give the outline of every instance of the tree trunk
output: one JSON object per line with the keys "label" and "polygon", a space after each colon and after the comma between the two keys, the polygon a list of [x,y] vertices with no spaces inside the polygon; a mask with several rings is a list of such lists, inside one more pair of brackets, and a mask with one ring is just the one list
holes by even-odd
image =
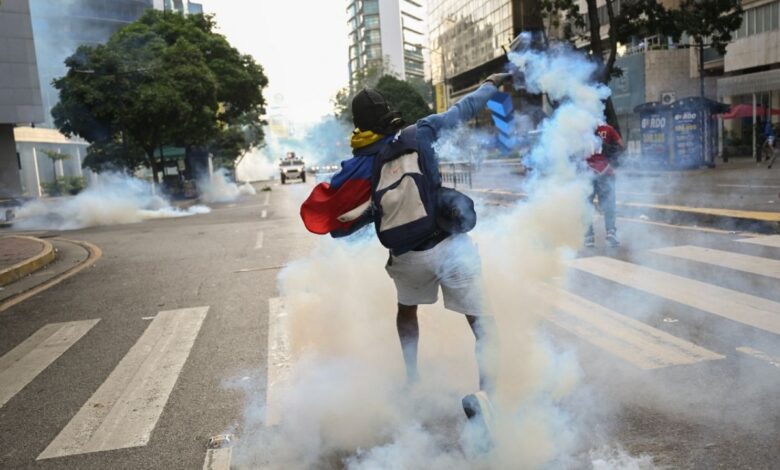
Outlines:
{"label": "tree trunk", "polygon": [[[616,51],[616,41],[612,36],[612,26],[614,22],[614,14],[611,3],[607,2],[610,19],[610,55],[605,64],[603,46],[600,33],[601,25],[599,20],[596,0],[587,0],[587,10],[590,34],[590,42],[589,46],[592,56],[602,64],[604,64],[601,75],[599,79],[601,83],[608,85],[615,59]],[[605,107],[605,116],[608,124],[616,129],[620,134],[620,127],[611,97],[606,100]]]}
{"label": "tree trunk", "polygon": [[159,184],[159,181],[157,167],[154,156],[154,150],[152,149],[151,151],[147,149],[146,151],[147,157],[147,162],[152,172],[153,177],[153,181],[155,184]]}
{"label": "tree trunk", "polygon": [[[606,0],[606,6],[609,23],[609,55],[605,67],[603,83],[608,85],[613,72],[617,54],[617,39],[614,33],[615,29],[615,17],[612,0]],[[610,96],[606,103],[605,112],[608,123],[620,134],[620,127],[618,118],[612,101]]]}

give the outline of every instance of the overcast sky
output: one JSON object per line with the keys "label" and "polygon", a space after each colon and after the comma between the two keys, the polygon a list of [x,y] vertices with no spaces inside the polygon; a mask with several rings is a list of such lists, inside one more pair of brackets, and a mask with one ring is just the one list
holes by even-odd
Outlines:
{"label": "overcast sky", "polygon": [[347,64],[348,44],[346,20],[346,1],[339,0],[201,0],[205,12],[215,14],[220,31],[240,52],[251,54],[264,68],[270,82],[265,94],[267,101],[272,104],[281,96],[284,101],[289,118],[296,122],[311,122],[332,111],[330,100],[338,89],[346,85],[348,79]]}

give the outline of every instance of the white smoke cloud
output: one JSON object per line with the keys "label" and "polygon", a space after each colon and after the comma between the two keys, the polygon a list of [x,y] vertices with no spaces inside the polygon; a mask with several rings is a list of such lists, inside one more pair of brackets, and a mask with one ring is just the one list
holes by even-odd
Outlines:
{"label": "white smoke cloud", "polygon": [[156,194],[151,183],[119,173],[102,173],[87,189],[72,197],[35,200],[25,204],[18,211],[14,226],[21,229],[31,230],[40,229],[71,230],[94,226],[135,223],[150,219],[181,217],[211,212],[207,206],[193,206],[187,209],[181,209],[172,206],[168,200]]}
{"label": "white smoke cloud", "polygon": [[249,182],[256,181],[264,181],[272,179],[278,170],[278,157],[274,159],[269,148],[265,147],[262,149],[255,149],[244,155],[236,167],[236,179],[239,181]]}
{"label": "white smoke cloud", "polygon": [[[549,92],[562,105],[543,125],[541,143],[533,148],[533,164],[544,173],[529,185],[530,199],[493,218],[480,221],[473,234],[481,253],[488,310],[496,316],[500,333],[500,367],[494,404],[498,410],[493,443],[489,446],[463,415],[459,399],[478,388],[473,336],[463,316],[444,310],[441,304],[421,307],[419,358],[422,382],[412,388],[405,387],[402,357],[395,324],[395,291],[392,282],[382,268],[388,255],[370,235],[349,243],[322,238],[309,256],[293,263],[279,275],[280,291],[285,300],[291,355],[287,380],[269,376],[274,398],[269,409],[264,396],[251,395],[242,441],[233,454],[238,468],[343,468],[360,469],[397,468],[447,470],[494,468],[651,468],[650,457],[635,458],[621,452],[601,451],[600,435],[588,424],[596,406],[579,382],[582,373],[574,352],[555,348],[539,326],[550,312],[554,297],[552,286],[562,286],[566,277],[566,262],[580,245],[589,209],[585,199],[589,180],[576,169],[576,162],[592,152],[594,130],[603,117],[604,87],[587,81],[593,66],[582,56],[561,48],[550,54],[524,52],[510,56],[537,92]],[[476,149],[441,143],[442,158],[469,160]],[[570,79],[549,80],[555,73]],[[279,421],[268,427],[272,415]]]}
{"label": "white smoke cloud", "polygon": [[253,186],[247,182],[239,186],[238,184],[230,180],[225,169],[222,168],[215,170],[212,176],[205,175],[198,181],[198,185],[201,200],[208,203],[223,203],[236,201],[241,195],[255,195],[256,192]]}

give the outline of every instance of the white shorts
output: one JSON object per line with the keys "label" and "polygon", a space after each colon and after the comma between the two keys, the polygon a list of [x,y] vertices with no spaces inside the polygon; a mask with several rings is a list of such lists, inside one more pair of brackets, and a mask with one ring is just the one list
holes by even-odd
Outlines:
{"label": "white shorts", "polygon": [[442,289],[445,308],[459,313],[477,316],[483,315],[483,304],[480,256],[476,245],[468,235],[461,234],[448,237],[429,250],[421,251],[411,251],[398,256],[390,256],[386,269],[396,286],[399,304],[408,306],[424,304],[432,304],[437,301],[439,285]]}

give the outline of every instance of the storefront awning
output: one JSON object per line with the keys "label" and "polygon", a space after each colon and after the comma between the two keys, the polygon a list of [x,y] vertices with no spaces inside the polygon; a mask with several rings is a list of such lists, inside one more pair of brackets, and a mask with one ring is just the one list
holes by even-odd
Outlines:
{"label": "storefront awning", "polygon": [[[720,115],[724,119],[753,118],[753,106],[749,104],[735,104],[737,105],[732,105],[729,111]],[[755,112],[756,117],[762,118],[766,116],[767,110],[764,106],[757,105]],[[780,115],[780,109],[774,108],[770,111],[772,115]]]}

